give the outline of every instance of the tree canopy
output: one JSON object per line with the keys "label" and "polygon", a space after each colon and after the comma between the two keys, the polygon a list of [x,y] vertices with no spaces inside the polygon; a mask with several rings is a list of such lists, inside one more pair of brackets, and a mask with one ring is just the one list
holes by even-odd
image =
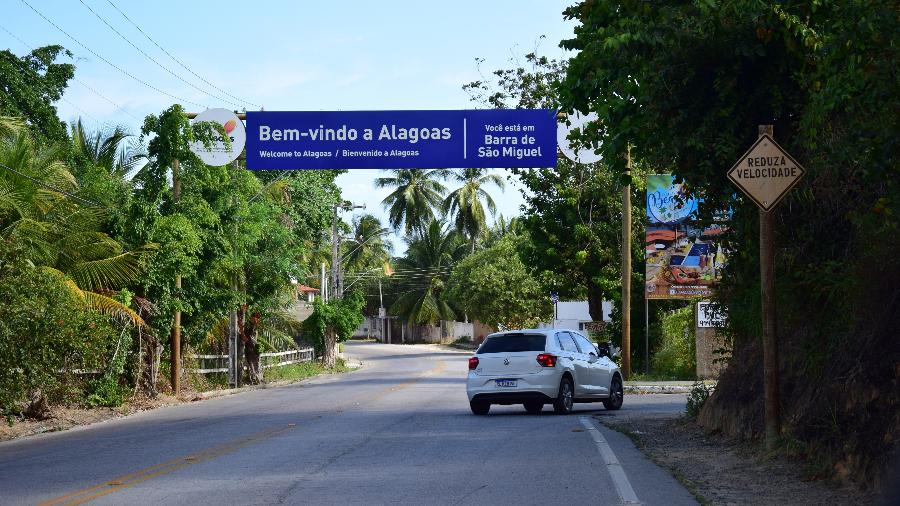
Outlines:
{"label": "tree canopy", "polygon": [[43,139],[53,141],[63,141],[66,137],[66,125],[58,118],[56,109],[53,103],[60,100],[69,82],[74,76],[75,65],[68,63],[56,63],[61,56],[72,57],[71,53],[58,45],[49,45],[35,50],[20,58],[7,49],[0,52],[0,115],[23,117],[33,131]]}

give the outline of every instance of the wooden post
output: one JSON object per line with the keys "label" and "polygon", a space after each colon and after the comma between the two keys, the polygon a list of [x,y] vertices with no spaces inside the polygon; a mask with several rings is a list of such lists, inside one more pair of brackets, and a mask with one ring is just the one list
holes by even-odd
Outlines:
{"label": "wooden post", "polygon": [[[178,396],[180,392],[180,386],[181,352],[180,348],[181,320],[181,310],[175,309],[173,323],[171,334],[171,358],[170,362],[171,382],[174,396]],[[173,203],[177,203],[180,198],[181,188],[180,173],[180,164],[178,159],[174,159],[172,167],[172,182]],[[182,286],[182,278],[180,274],[176,274],[175,281],[176,297],[180,297],[180,293]]]}
{"label": "wooden post", "polygon": [[[773,211],[766,212],[760,208],[759,212],[760,234],[760,261],[761,305],[763,339],[765,443],[768,450],[773,450],[780,435],[779,366],[777,332],[777,319],[775,293],[774,264]],[[759,125],[759,136],[766,134],[774,138],[773,125]]]}
{"label": "wooden post", "polygon": [[[631,377],[631,344],[630,339],[631,321],[630,316],[631,306],[630,302],[631,290],[631,211],[630,183],[623,186],[622,195],[623,220],[622,231],[622,272],[621,276],[622,282],[622,372],[626,380]],[[631,157],[631,148],[629,144],[627,152],[626,167],[626,176],[630,177],[632,164]]]}

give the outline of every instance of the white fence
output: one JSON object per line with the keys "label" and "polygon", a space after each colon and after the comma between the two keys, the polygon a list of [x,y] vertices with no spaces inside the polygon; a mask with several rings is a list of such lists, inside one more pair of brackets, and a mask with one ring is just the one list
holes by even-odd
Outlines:
{"label": "white fence", "polygon": [[[315,353],[313,348],[305,348],[303,349],[262,353],[260,356],[260,367],[264,369],[311,361],[315,359]],[[187,369],[188,371],[201,374],[218,373],[228,373],[228,355],[190,355],[185,357],[188,360],[196,361],[199,367]]]}

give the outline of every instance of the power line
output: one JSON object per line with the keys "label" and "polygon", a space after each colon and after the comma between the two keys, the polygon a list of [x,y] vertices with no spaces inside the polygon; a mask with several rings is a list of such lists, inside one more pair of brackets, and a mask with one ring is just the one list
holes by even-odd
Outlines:
{"label": "power line", "polygon": [[21,0],[24,4],[37,14],[47,22],[76,43],[92,54],[123,74],[151,89],[169,97],[177,101],[201,107],[208,108],[208,106],[179,97],[154,86],[144,81],[114,64],[85,45],[57,25],[25,0]]}
{"label": "power line", "polygon": [[77,78],[78,77],[73,77],[73,80],[99,97],[103,99],[115,107],[120,110],[125,114],[138,121],[142,121],[141,119],[127,111],[124,107],[118,104],[105,96],[83,81]]}
{"label": "power line", "polygon": [[[141,119],[127,111],[127,109],[113,101],[77,77],[73,76],[72,80],[76,82],[96,95],[109,103],[125,114],[138,121],[142,121]],[[35,48],[2,25],[0,25],[0,28],[9,35],[33,52]],[[74,106],[74,105],[63,97],[62,99],[68,102]],[[85,114],[90,117],[86,112]]]}
{"label": "power line", "polygon": [[59,188],[34,178],[9,167],[4,164],[0,163],[0,168],[3,168],[9,171],[34,183],[64,195],[71,198],[101,209],[108,209],[99,204],[77,196]]}
{"label": "power line", "polygon": [[202,89],[173,72],[170,69],[163,65],[132,42],[95,11],[87,4],[82,0],[78,1],[84,6],[111,30],[144,56],[159,67],[174,77],[204,94],[221,101],[240,107],[242,105],[212,94]]}
{"label": "power line", "polygon": [[133,21],[110,0],[106,1],[117,11],[142,34],[149,40],[159,49],[186,70],[199,79],[211,87],[224,94],[239,101],[255,107],[260,108],[261,106],[235,96],[218,87],[195,72],[189,67],[161,46],[145,32],[141,28],[138,24]]}
{"label": "power line", "polygon": [[102,122],[101,122],[96,118],[82,109],[78,106],[61,95],[60,100],[67,103],[82,115],[86,117],[95,123],[99,126],[102,126]]}

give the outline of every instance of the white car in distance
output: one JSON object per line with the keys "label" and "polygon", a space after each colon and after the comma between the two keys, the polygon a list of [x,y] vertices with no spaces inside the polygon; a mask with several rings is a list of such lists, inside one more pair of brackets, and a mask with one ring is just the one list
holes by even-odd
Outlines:
{"label": "white car in distance", "polygon": [[623,382],[621,372],[603,347],[595,346],[579,331],[558,329],[526,329],[490,334],[469,360],[467,392],[472,412],[477,415],[487,415],[492,404],[510,405],[523,404],[527,413],[539,413],[546,404],[551,404],[557,414],[571,414],[575,403],[590,402],[602,402],[608,410],[620,409],[623,402]]}

